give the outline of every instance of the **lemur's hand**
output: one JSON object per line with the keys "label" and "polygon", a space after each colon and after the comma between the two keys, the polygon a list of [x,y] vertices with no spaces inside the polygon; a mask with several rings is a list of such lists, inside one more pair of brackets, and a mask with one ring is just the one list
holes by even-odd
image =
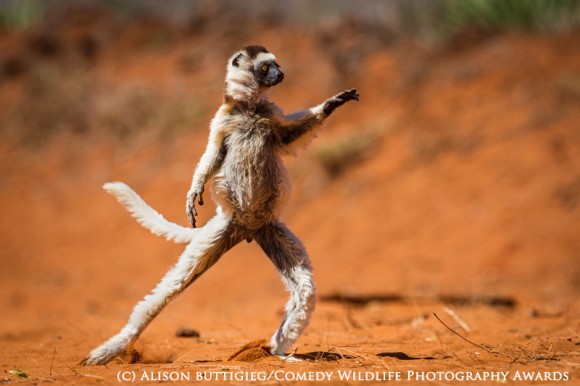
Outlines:
{"label": "lemur's hand", "polygon": [[195,205],[195,200],[199,197],[198,202],[200,206],[204,204],[202,195],[204,190],[203,191],[203,187],[200,189],[192,189],[188,192],[187,196],[186,205],[186,212],[190,222],[193,228],[197,227],[196,226],[196,222],[195,218],[198,214]]}
{"label": "lemur's hand", "polygon": [[354,100],[359,101],[359,94],[357,88],[352,88],[352,89],[344,91],[328,99],[324,102],[323,109],[324,114],[328,116],[338,107],[349,101]]}

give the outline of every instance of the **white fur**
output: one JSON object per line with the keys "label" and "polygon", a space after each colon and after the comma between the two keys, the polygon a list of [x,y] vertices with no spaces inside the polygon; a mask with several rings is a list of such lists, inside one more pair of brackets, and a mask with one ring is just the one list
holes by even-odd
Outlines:
{"label": "white fur", "polygon": [[312,276],[312,272],[309,267],[301,266],[296,266],[289,270],[282,273],[282,279],[291,296],[289,301],[285,307],[286,315],[280,327],[272,337],[270,341],[270,346],[273,354],[280,357],[285,357],[291,347],[302,334],[308,325],[311,315],[314,310],[316,301],[315,292],[315,285]]}
{"label": "white fur", "polygon": [[220,147],[222,146],[224,133],[221,128],[225,125],[225,117],[224,113],[225,107],[222,105],[210,123],[210,130],[208,142],[206,149],[201,158],[196,168],[192,178],[192,187],[199,191],[203,191],[203,187],[208,178],[210,178],[216,171],[216,165],[215,161],[219,155]]}
{"label": "white fur", "polygon": [[218,260],[211,253],[216,243],[225,231],[229,221],[225,216],[218,214],[210,220],[203,228],[199,228],[199,236],[187,246],[175,265],[171,268],[152,292],[136,305],[125,327],[117,334],[92,351],[81,363],[85,365],[91,365],[106,364],[132,344],[153,319],[158,315],[168,302],[188,286],[191,281],[211,267]]}
{"label": "white fur", "polygon": [[227,94],[231,96],[237,100],[252,100],[253,94],[247,91],[259,87],[257,83],[253,77],[245,71],[243,71],[235,67],[230,65],[231,69],[228,72],[229,75],[226,79],[226,90]]}
{"label": "white fur", "polygon": [[164,237],[168,240],[178,243],[189,243],[199,233],[199,229],[187,228],[183,227],[168,221],[160,214],[152,208],[135,192],[128,186],[121,182],[105,183],[103,187],[108,193],[112,195],[124,206],[128,209],[132,216],[144,227],[156,235]]}
{"label": "white fur", "polygon": [[269,53],[259,53],[253,61],[254,64],[258,64],[263,62],[272,61],[276,61],[276,57],[271,53],[267,52]]}

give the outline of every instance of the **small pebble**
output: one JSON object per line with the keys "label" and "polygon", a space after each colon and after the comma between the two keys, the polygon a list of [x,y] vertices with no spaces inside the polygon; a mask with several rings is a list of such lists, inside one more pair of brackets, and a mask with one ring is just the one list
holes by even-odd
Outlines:
{"label": "small pebble", "polygon": [[189,328],[180,328],[176,333],[175,335],[178,337],[192,337],[196,338],[200,337],[200,333],[197,330]]}

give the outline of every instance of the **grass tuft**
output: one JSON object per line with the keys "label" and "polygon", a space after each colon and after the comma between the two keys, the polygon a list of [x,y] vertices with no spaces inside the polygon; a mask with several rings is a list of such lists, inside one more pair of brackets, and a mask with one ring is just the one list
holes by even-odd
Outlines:
{"label": "grass tuft", "polygon": [[371,132],[355,132],[344,136],[319,147],[315,152],[315,157],[322,166],[327,175],[333,179],[339,176],[350,167],[359,163],[367,157],[375,145],[378,135]]}
{"label": "grass tuft", "polygon": [[0,28],[8,30],[23,30],[39,22],[44,18],[47,6],[46,2],[42,0],[14,0],[12,1],[8,1],[0,6]]}
{"label": "grass tuft", "polygon": [[448,0],[444,2],[444,11],[442,19],[443,29],[452,34],[459,32],[469,26],[474,26],[491,31],[502,31],[516,29],[529,31],[540,30],[559,30],[568,28],[580,24],[580,2],[573,0]]}

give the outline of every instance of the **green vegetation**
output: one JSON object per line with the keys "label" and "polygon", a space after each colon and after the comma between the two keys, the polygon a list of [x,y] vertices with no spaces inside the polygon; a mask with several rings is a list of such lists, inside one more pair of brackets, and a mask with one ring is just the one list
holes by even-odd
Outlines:
{"label": "green vegetation", "polygon": [[[386,33],[409,34],[422,34],[437,33],[442,24],[444,31],[450,33],[457,32],[467,25],[475,25],[495,30],[503,30],[515,28],[530,30],[560,29],[580,24],[580,2],[576,0],[434,0],[430,1],[418,0],[368,0],[364,2],[331,0],[282,2],[265,2],[258,0],[216,0],[211,9],[222,9],[230,20],[252,17],[259,20],[274,20],[278,23],[288,23],[311,27],[319,26],[326,21],[343,18],[356,20],[364,24],[381,26]],[[189,14],[194,18],[198,15],[203,15],[206,11],[201,3],[184,1],[172,2],[172,7],[168,7],[165,1],[149,2],[145,5],[139,0],[113,0],[95,1],[91,4],[106,8],[129,19],[137,18],[148,12],[171,22],[179,22],[179,17]],[[9,29],[23,29],[41,21],[50,13],[56,13],[74,4],[73,0],[8,0],[0,4],[0,28]]]}
{"label": "green vegetation", "polygon": [[41,0],[18,0],[16,1],[8,1],[0,7],[0,28],[12,30],[21,30],[41,21],[46,12],[47,5],[45,1]]}
{"label": "green vegetation", "polygon": [[28,378],[28,375],[23,371],[19,370],[15,369],[17,370],[13,370],[5,371],[8,373],[16,376],[20,378]]}
{"label": "green vegetation", "polygon": [[500,31],[512,29],[530,30],[556,30],[578,25],[580,21],[580,2],[576,0],[448,0],[444,2],[443,24],[445,29],[453,34],[469,25],[474,25],[492,31]]}

